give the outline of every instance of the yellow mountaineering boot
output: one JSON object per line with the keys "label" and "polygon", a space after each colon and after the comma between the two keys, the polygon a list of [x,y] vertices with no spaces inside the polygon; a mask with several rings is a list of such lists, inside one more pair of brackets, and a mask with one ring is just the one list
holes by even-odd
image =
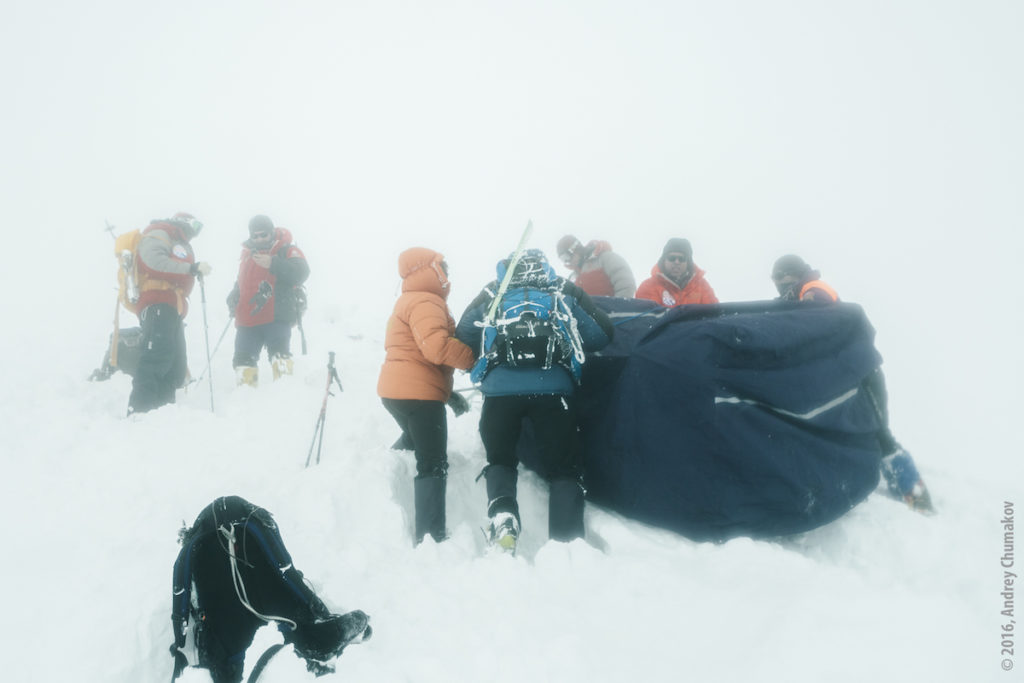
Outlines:
{"label": "yellow mountaineering boot", "polygon": [[275,355],[271,362],[272,366],[273,378],[275,381],[284,375],[289,375],[293,374],[293,360],[290,356],[280,355]]}
{"label": "yellow mountaineering boot", "polygon": [[258,368],[254,366],[239,366],[235,368],[236,372],[236,381],[238,386],[247,385],[254,387],[258,386]]}

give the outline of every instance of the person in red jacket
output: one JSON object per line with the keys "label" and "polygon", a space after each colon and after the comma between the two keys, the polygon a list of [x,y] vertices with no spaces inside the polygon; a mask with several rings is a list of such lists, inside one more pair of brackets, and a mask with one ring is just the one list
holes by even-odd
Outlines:
{"label": "person in red jacket", "polygon": [[386,356],[380,372],[377,390],[384,406],[402,429],[401,443],[415,452],[417,474],[414,481],[415,540],[418,545],[429,533],[437,543],[446,538],[447,417],[444,409],[447,402],[458,416],[469,409],[466,400],[452,391],[454,369],[468,370],[475,363],[475,351],[455,337],[455,322],[447,304],[450,288],[447,265],[442,254],[424,247],[415,247],[401,252],[398,261],[398,272],[402,280],[402,292],[388,321],[385,337]]}
{"label": "person in red jacket", "polygon": [[292,372],[293,364],[290,348],[291,331],[301,315],[305,299],[301,287],[311,272],[303,252],[294,244],[289,230],[276,226],[266,215],[256,215],[248,224],[249,238],[243,244],[237,281],[228,298],[229,309],[236,322],[235,349],[233,363],[239,384],[257,385],[258,379],[258,358],[265,347],[271,363],[274,379]]}
{"label": "person in red jacket", "polygon": [[609,242],[595,240],[583,245],[574,235],[565,235],[557,242],[557,252],[564,265],[572,271],[570,280],[590,296],[613,296],[625,298],[632,298],[636,287],[634,277],[628,264],[623,257],[613,252]]}
{"label": "person in red jacket", "polygon": [[[887,390],[884,374],[879,366],[863,382],[863,388],[870,396],[882,426],[879,430],[877,436],[882,452],[881,469],[889,493],[894,497],[902,500],[913,509],[927,514],[934,511],[929,492],[922,479],[912,457],[895,438],[890,429],[887,402]],[[794,255],[785,255],[775,261],[771,276],[782,301],[818,302],[827,304],[839,302],[839,296],[835,289],[820,279],[820,272],[810,267],[801,257]]]}
{"label": "person in red jacket", "polygon": [[175,401],[175,390],[183,386],[187,373],[187,363],[183,321],[188,309],[187,299],[193,288],[196,276],[206,276],[211,270],[209,264],[196,261],[190,241],[202,230],[202,224],[191,215],[179,212],[169,219],[152,221],[143,231],[137,249],[138,271],[140,279],[139,316],[141,325],[140,358],[133,380],[128,409],[129,414],[146,412]]}
{"label": "person in red jacket", "polygon": [[705,278],[705,271],[696,266],[692,257],[692,246],[688,240],[680,238],[672,238],[666,243],[661,257],[651,271],[651,277],[641,283],[637,289],[635,298],[651,300],[665,307],[672,307],[688,304],[711,304],[718,303],[717,297]]}

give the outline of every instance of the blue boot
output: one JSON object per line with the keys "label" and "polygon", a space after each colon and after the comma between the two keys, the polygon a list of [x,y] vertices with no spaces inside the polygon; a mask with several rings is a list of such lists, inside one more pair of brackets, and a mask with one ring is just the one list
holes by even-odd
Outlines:
{"label": "blue boot", "polygon": [[908,506],[917,511],[925,513],[934,512],[929,493],[909,453],[898,446],[897,450],[882,458],[881,465],[881,471],[886,483],[889,492],[894,498],[905,501]]}

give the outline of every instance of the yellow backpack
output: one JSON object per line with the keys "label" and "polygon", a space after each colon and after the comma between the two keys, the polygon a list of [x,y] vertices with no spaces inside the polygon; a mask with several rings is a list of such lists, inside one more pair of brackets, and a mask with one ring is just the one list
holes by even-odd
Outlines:
{"label": "yellow backpack", "polygon": [[137,264],[137,248],[142,236],[141,230],[135,229],[115,237],[114,252],[119,264],[118,273],[118,302],[131,312],[138,315],[139,287],[139,274]]}
{"label": "yellow backpack", "polygon": [[[138,247],[143,235],[139,228],[115,236],[114,254],[118,261],[118,302],[115,309],[114,324],[114,332],[110,356],[110,365],[117,368],[117,345],[119,334],[119,311],[121,306],[135,315],[140,314],[139,305],[140,293],[147,290],[158,289],[175,289],[178,293],[180,310],[181,292],[168,282],[148,278],[138,267]],[[163,233],[157,232],[151,234],[170,245],[170,238]]]}
{"label": "yellow backpack", "polygon": [[[115,238],[114,253],[119,262],[118,279],[119,286],[118,295],[118,301],[129,311],[137,315],[139,311],[138,304],[141,291],[157,289],[178,289],[173,285],[164,281],[147,278],[144,272],[138,268],[138,256],[137,249],[143,235],[141,229],[135,229],[119,235]],[[161,232],[156,232],[151,235],[170,245],[172,240]]]}

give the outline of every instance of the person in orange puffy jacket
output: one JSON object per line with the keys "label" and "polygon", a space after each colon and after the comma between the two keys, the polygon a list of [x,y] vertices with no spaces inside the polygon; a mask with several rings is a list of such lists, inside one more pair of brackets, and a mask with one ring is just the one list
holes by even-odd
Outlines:
{"label": "person in orange puffy jacket", "polygon": [[636,292],[635,298],[651,300],[665,307],[673,307],[686,304],[710,304],[719,303],[715,293],[704,277],[705,272],[693,262],[691,244],[687,239],[673,238],[666,243],[661,257],[651,271],[651,277],[641,283]]}
{"label": "person in orange puffy jacket", "polygon": [[447,265],[441,253],[417,246],[402,252],[398,260],[398,271],[402,281],[402,291],[387,325],[385,340],[386,356],[378,379],[378,393],[384,406],[402,429],[401,443],[415,451],[417,472],[414,482],[415,538],[418,545],[428,533],[438,542],[447,537],[445,504],[447,461],[447,427],[445,404],[451,405],[457,416],[469,409],[464,398],[452,392],[454,369],[468,370],[476,360],[476,354],[471,348],[454,337],[455,321],[447,305],[450,288]]}

